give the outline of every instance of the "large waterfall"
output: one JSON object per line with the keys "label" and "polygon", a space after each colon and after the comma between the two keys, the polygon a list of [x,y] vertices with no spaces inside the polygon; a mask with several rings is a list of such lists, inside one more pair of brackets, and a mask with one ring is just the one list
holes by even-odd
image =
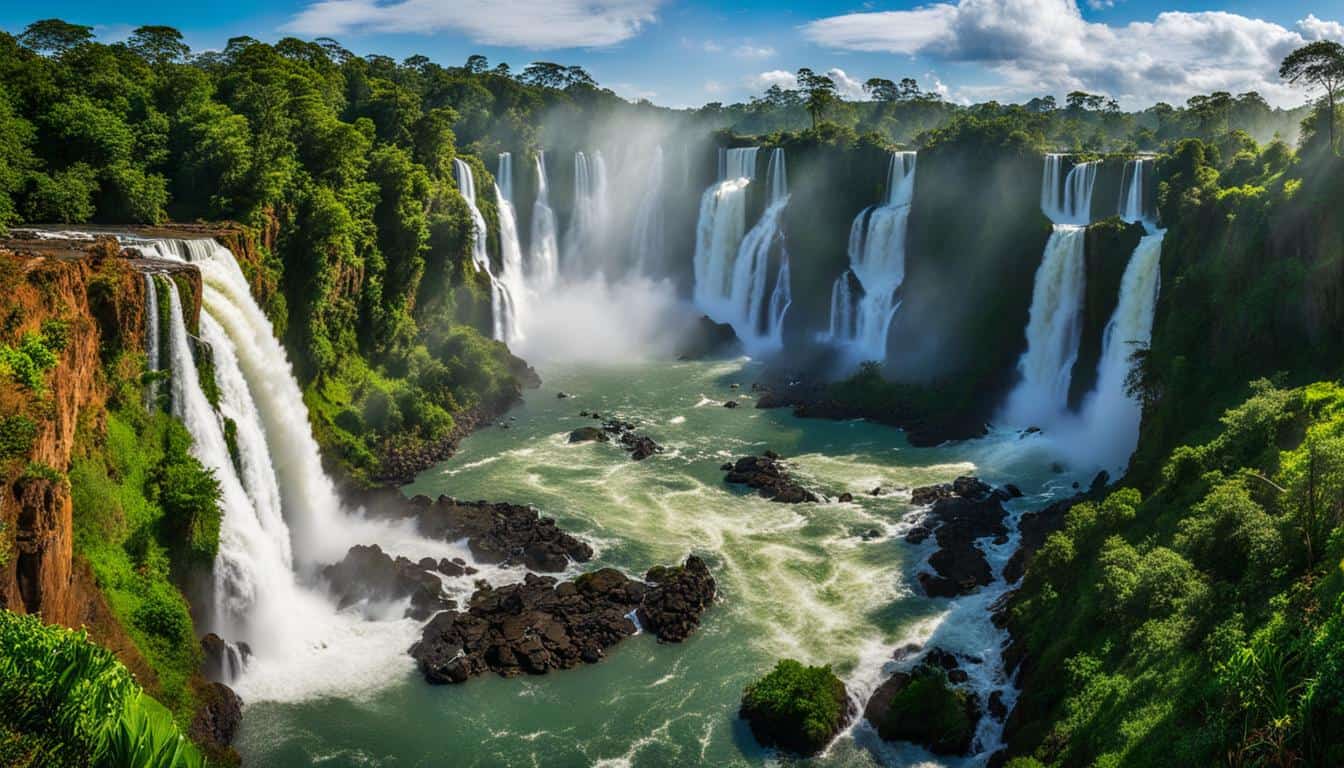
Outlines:
{"label": "large waterfall", "polygon": [[1152,158],[1141,158],[1126,161],[1123,171],[1118,213],[1122,219],[1133,222],[1147,220],[1149,208],[1146,175],[1153,162]]}
{"label": "large waterfall", "polygon": [[596,274],[609,272],[607,238],[611,224],[606,163],[600,150],[589,157],[585,152],[575,152],[573,213],[565,236],[563,250],[564,269],[570,277],[581,279]]}
{"label": "large waterfall", "polygon": [[[888,332],[899,303],[896,297],[905,276],[907,223],[913,197],[916,162],[916,152],[893,152],[890,160],[885,201],[879,206],[866,208],[856,216],[851,226],[848,244],[849,267],[833,284],[828,337],[831,341],[848,346],[858,360],[882,360],[886,357]],[[856,287],[860,293],[855,301]]]}
{"label": "large waterfall", "polygon": [[[317,577],[321,565],[339,560],[353,543],[378,543],[391,552],[412,557],[458,555],[453,545],[422,540],[409,523],[385,524],[346,509],[323,468],[302,395],[285,353],[232,254],[214,240],[172,240],[125,237],[122,241],[150,258],[192,263],[202,272],[201,343],[193,348],[176,282],[170,277],[150,277],[151,285],[166,286],[168,309],[166,362],[171,378],[171,408],[193,437],[192,453],[215,474],[221,485],[221,526],[219,550],[213,569],[212,609],[201,624],[231,641],[246,641],[254,655],[237,687],[252,699],[285,698],[379,684],[389,664],[403,664],[400,655],[416,628],[410,620],[370,622],[357,612],[337,613]],[[198,355],[209,355],[220,397],[217,409],[206,399],[195,360]],[[235,433],[233,454],[225,437],[228,423]]]}
{"label": "large waterfall", "polygon": [[494,190],[498,209],[501,264],[499,280],[509,301],[510,316],[506,325],[506,335],[502,339],[509,343],[521,341],[524,322],[522,315],[526,310],[527,303],[522,247],[519,239],[516,215],[512,197],[512,158],[509,152],[499,154],[497,178]]}
{"label": "large waterfall", "polygon": [[538,181],[538,190],[533,210],[530,244],[530,263],[527,270],[529,284],[539,290],[546,290],[554,284],[558,273],[559,255],[558,237],[555,216],[549,201],[549,185],[545,162],[545,152],[537,152],[535,164]]}
{"label": "large waterfall", "polygon": [[514,308],[513,299],[506,285],[494,275],[488,252],[488,232],[485,220],[477,205],[477,193],[471,167],[459,158],[454,158],[453,163],[459,191],[468,204],[474,227],[472,258],[476,269],[483,272],[488,276],[491,286],[492,338],[508,341],[512,336],[514,324]]}
{"label": "large waterfall", "polygon": [[1066,413],[1071,379],[1081,337],[1083,301],[1086,275],[1084,245],[1098,163],[1077,163],[1064,175],[1063,156],[1051,154],[1046,157],[1042,181],[1041,208],[1055,224],[1046,246],[1041,264],[1036,273],[1026,334],[1027,347],[1018,362],[1019,382],[1009,396],[1003,415],[1009,423],[1018,426],[1039,426],[1052,422]]}
{"label": "large waterfall", "polygon": [[[782,345],[782,323],[791,302],[790,270],[779,222],[789,200],[785,157],[782,148],[772,150],[767,171],[768,192],[765,210],[754,226],[744,234],[747,189],[753,180],[757,151],[755,147],[720,151],[720,180],[705,193],[701,203],[694,260],[696,304],[714,321],[730,323],[749,352],[777,349]],[[778,267],[773,267],[771,255],[777,253]]]}

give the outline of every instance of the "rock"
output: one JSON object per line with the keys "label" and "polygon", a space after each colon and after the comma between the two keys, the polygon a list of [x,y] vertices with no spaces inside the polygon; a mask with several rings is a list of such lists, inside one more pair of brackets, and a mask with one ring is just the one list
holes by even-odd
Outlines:
{"label": "rock", "polygon": [[610,440],[608,433],[597,427],[586,426],[574,430],[569,434],[568,443],[592,442],[594,441],[601,442],[606,442]]}
{"label": "rock", "polygon": [[244,643],[230,644],[214,633],[208,633],[201,638],[200,643],[203,654],[201,673],[207,680],[226,683],[233,681],[242,670],[251,654],[250,648]]}
{"label": "rock", "polygon": [[646,594],[637,614],[641,624],[651,631],[663,642],[682,642],[698,627],[701,614],[713,602],[716,592],[716,584],[701,558],[691,555],[683,566],[676,568],[655,567],[646,574],[645,580],[651,587]]}
{"label": "rock", "polygon": [[860,534],[863,541],[871,541],[881,537],[881,532],[876,529],[869,529]]}
{"label": "rock", "polygon": [[932,530],[924,525],[920,524],[913,527],[906,534],[905,539],[908,543],[916,545],[923,543],[928,537],[932,535]]}
{"label": "rock", "polygon": [[436,612],[453,607],[453,602],[442,595],[441,581],[429,571],[438,568],[430,559],[430,568],[422,567],[403,557],[392,558],[375,545],[354,545],[341,562],[324,567],[322,573],[329,583],[332,593],[339,599],[338,607],[342,609],[361,601],[390,602],[410,598],[411,603],[406,612],[406,616],[423,621]]}
{"label": "rock", "polygon": [[[521,565],[533,571],[558,572],[567,568],[570,561],[585,562],[594,554],[590,546],[558,528],[554,519],[541,516],[534,508],[504,503],[463,502],[444,495],[434,500],[418,495],[398,508],[404,516],[415,517],[420,534],[431,538],[454,541],[465,538],[475,560],[486,564]],[[459,562],[468,576],[476,570]]]}
{"label": "rock", "polygon": [[664,449],[649,437],[626,431],[620,437],[621,444],[629,450],[632,460],[640,461],[662,451]]}
{"label": "rock", "polygon": [[572,581],[558,582],[553,578],[528,574],[522,583],[495,588],[481,583],[464,611],[451,610],[440,613],[423,628],[421,639],[409,649],[428,683],[459,683],[490,670],[506,678],[522,674],[539,674],[601,660],[608,649],[637,630],[629,615],[633,610],[661,640],[682,641],[698,624],[700,614],[713,598],[713,581],[702,561],[692,555],[683,566],[650,570],[663,581],[648,586],[608,567],[584,574]]}
{"label": "rock", "polygon": [[441,559],[437,565],[437,570],[446,575],[452,577],[460,577],[466,575],[466,570],[464,565],[447,559]]}
{"label": "rock", "polygon": [[[984,553],[975,543],[978,539],[994,537],[1005,541],[1008,532],[1004,523],[1007,513],[1001,503],[1009,494],[991,487],[974,478],[965,477],[948,484],[914,489],[912,496],[933,503],[922,527],[931,528],[940,548],[928,560],[934,573],[920,573],[918,579],[928,596],[949,597],[970,593],[980,586],[988,585],[993,580],[993,573]],[[927,535],[913,528],[906,536],[907,542],[920,543]]]}
{"label": "rock", "polygon": [[730,324],[714,322],[706,316],[702,316],[685,336],[677,348],[676,357],[680,360],[695,360],[731,354],[740,347],[738,337]]}
{"label": "rock", "polygon": [[[844,685],[828,667],[805,667],[797,661],[786,659],[778,662],[772,671],[760,680],[747,686],[743,693],[739,714],[747,723],[757,741],[766,747],[776,747],[806,756],[813,755],[825,748],[851,721],[853,710]],[[829,721],[812,723],[810,719],[824,713]],[[824,730],[808,726],[825,725]]]}
{"label": "rock", "polygon": [[848,492],[844,492],[838,498],[839,503],[852,503],[854,499],[853,495]]}
{"label": "rock", "polygon": [[556,399],[567,399],[573,396],[563,391],[556,392]]}
{"label": "rock", "polygon": [[990,695],[988,700],[987,707],[989,713],[993,719],[999,722],[1003,722],[1008,713],[1007,707],[1003,700],[1003,694],[1001,690],[995,690]]}
{"label": "rock", "polygon": [[735,400],[731,400],[723,403],[723,407],[728,408],[735,408],[739,407],[739,403]]}
{"label": "rock", "polygon": [[900,647],[893,651],[892,658],[898,662],[917,653],[922,649],[922,645],[915,642],[910,642],[905,645]]}
{"label": "rock", "polygon": [[727,472],[724,480],[731,484],[743,484],[757,490],[759,495],[772,501],[784,503],[818,502],[819,498],[814,494],[795,482],[785,470],[778,456],[771,451],[766,451],[764,456],[760,457],[749,456],[738,459]]}
{"label": "rock", "polygon": [[883,495],[884,491],[882,487],[878,486],[868,491],[868,495],[875,497]]}
{"label": "rock", "polygon": [[188,734],[192,741],[205,747],[207,752],[217,753],[225,752],[233,740],[241,723],[242,715],[242,700],[230,687],[218,682],[211,682],[199,693],[200,701],[195,715],[188,729]]}
{"label": "rock", "polygon": [[978,700],[974,695],[951,686],[946,672],[939,666],[925,662],[917,666],[909,673],[898,672],[877,688],[865,707],[864,716],[875,728],[881,738],[891,741],[910,741],[940,755],[960,755],[968,752],[981,716]]}
{"label": "rock", "polygon": [[732,383],[729,385],[731,389],[736,390],[740,388],[740,384],[736,383]]}
{"label": "rock", "polygon": [[1003,490],[1007,493],[1009,497],[1015,499],[1020,498],[1024,495],[1020,488],[1017,485],[1010,483],[1003,485]]}

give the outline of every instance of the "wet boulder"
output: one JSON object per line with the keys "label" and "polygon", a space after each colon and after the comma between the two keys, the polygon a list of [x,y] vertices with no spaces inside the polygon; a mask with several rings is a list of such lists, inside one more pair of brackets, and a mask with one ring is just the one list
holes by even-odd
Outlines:
{"label": "wet boulder", "polygon": [[338,602],[338,607],[342,609],[363,601],[374,602],[390,602],[410,598],[410,603],[405,615],[423,621],[434,613],[452,607],[452,601],[443,596],[441,579],[431,571],[403,557],[392,558],[377,545],[357,545],[350,548],[341,562],[326,566],[322,572]]}
{"label": "wet boulder", "polygon": [[749,456],[737,459],[724,477],[726,483],[745,485],[757,490],[759,495],[772,501],[784,503],[818,502],[820,499],[810,491],[798,484],[787,471],[782,460],[773,451],[767,451],[761,457]]}

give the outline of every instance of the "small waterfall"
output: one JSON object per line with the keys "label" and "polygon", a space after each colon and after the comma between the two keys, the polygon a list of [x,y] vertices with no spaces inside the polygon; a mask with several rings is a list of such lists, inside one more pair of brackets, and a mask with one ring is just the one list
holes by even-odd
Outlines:
{"label": "small waterfall", "polygon": [[[838,277],[833,285],[829,339],[833,342],[848,345],[858,358],[864,360],[882,360],[886,358],[888,330],[899,305],[896,297],[905,275],[907,223],[913,197],[916,162],[916,152],[894,152],[890,158],[886,200],[879,206],[862,210],[852,222],[848,244],[849,269]],[[862,291],[856,304],[851,280],[857,280]]]}
{"label": "small waterfall", "polygon": [[1151,158],[1136,158],[1126,162],[1123,170],[1121,190],[1117,214],[1124,220],[1133,222],[1150,220],[1149,207],[1147,203],[1147,173],[1153,162]]}
{"label": "small waterfall", "polygon": [[545,290],[554,285],[558,273],[559,251],[557,230],[554,213],[549,204],[549,186],[545,163],[545,152],[538,152],[535,161],[538,183],[538,193],[534,203],[530,245],[530,263],[528,271],[529,284],[536,290]]}
{"label": "small waterfall", "polygon": [[454,170],[460,193],[467,202],[474,226],[472,257],[477,270],[485,272],[489,278],[491,286],[492,334],[494,339],[506,341],[512,337],[514,322],[514,309],[513,300],[506,286],[494,275],[487,249],[487,228],[484,218],[477,205],[477,193],[471,168],[459,158],[453,158]]}
{"label": "small waterfall", "polygon": [[1092,194],[1099,163],[1095,161],[1075,164],[1065,176],[1063,168],[1066,155],[1048,154],[1045,159],[1042,183],[1041,208],[1054,223],[1085,225],[1091,221]]}
{"label": "small waterfall", "polygon": [[[719,156],[721,180],[707,191],[702,199],[695,257],[696,303],[714,320],[731,324],[748,350],[774,349],[782,345],[782,323],[791,299],[790,273],[779,221],[789,201],[785,156],[781,148],[772,150],[767,172],[768,195],[766,208],[757,222],[745,235],[740,234],[745,225],[745,193],[754,172],[756,148],[725,150]],[[779,253],[779,267],[774,276],[774,287],[767,300],[767,290],[771,281],[771,254],[777,246]]]}
{"label": "small waterfall", "polygon": [[1156,301],[1160,288],[1160,257],[1164,231],[1158,230],[1142,238],[1130,259],[1122,278],[1118,303],[1105,329],[1096,387],[1083,403],[1080,420],[1085,432],[1077,447],[1084,457],[1094,452],[1093,460],[1117,477],[1138,443],[1141,414],[1140,404],[1127,393],[1126,383],[1131,367],[1131,354],[1136,349],[1147,345],[1151,339]]}
{"label": "small waterfall", "polygon": [[511,198],[512,182],[512,166],[510,153],[499,154],[499,172],[494,190],[498,209],[501,256],[502,265],[499,281],[504,287],[504,294],[510,301],[511,316],[505,326],[506,334],[505,341],[512,344],[522,340],[522,320],[519,315],[526,309],[526,290],[522,251],[517,229],[515,209]]}
{"label": "small waterfall", "polygon": [[1083,301],[1086,275],[1084,246],[1098,162],[1077,163],[1064,175],[1064,155],[1046,155],[1042,180],[1041,209],[1055,224],[1046,246],[1042,262],[1035,275],[1032,300],[1026,333],[1027,348],[1018,361],[1019,383],[1010,394],[1003,415],[1014,426],[1043,426],[1057,420],[1067,412],[1068,392],[1081,338]]}
{"label": "small waterfall", "polygon": [[[152,273],[145,273],[146,304],[146,369],[148,373],[156,373],[161,369],[160,331],[160,320],[156,281]],[[157,401],[159,387],[157,380],[151,380],[146,388],[146,406],[152,408]]]}
{"label": "small waterfall", "polygon": [[665,267],[664,256],[664,212],[663,189],[665,172],[662,146],[657,146],[654,150],[646,178],[645,190],[635,217],[631,243],[631,248],[636,256],[638,274],[650,274],[661,270]]}
{"label": "small waterfall", "polygon": [[606,166],[601,152],[594,152],[591,158],[582,151],[575,153],[574,212],[564,242],[565,269],[571,277],[582,278],[607,270],[606,236],[610,222]]}

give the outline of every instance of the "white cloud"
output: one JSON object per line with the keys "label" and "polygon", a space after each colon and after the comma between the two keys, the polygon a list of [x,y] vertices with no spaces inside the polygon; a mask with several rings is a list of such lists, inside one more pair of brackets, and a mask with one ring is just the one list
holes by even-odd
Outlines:
{"label": "white cloud", "polygon": [[281,27],[281,31],[316,37],[368,33],[412,33],[429,34],[448,31],[460,33],[481,44],[543,49],[610,46],[636,36],[645,25],[656,22],[656,10],[663,0],[395,0],[386,3],[375,0],[319,0],[308,5]]}
{"label": "white cloud", "polygon": [[705,92],[712,95],[716,95],[721,93],[724,91],[724,87],[720,82],[713,80],[705,81],[703,88]]}
{"label": "white cloud", "polygon": [[1274,104],[1299,104],[1303,94],[1288,87],[1277,77],[1278,64],[1287,53],[1315,36],[1332,36],[1344,31],[1339,23],[1308,17],[1294,31],[1269,22],[1224,12],[1163,12],[1152,21],[1115,26],[1084,20],[1075,0],[957,0],[904,11],[854,13],[820,19],[804,25],[803,32],[811,41],[837,49],[896,53],[944,61],[978,63],[994,71],[1002,82],[982,90],[981,98],[1017,99],[1078,89],[1103,92],[1117,97],[1127,107],[1143,106],[1158,100],[1181,101],[1197,92],[1258,90]]}
{"label": "white cloud", "polygon": [[1310,14],[1304,19],[1299,21],[1296,26],[1298,30],[1306,39],[1314,41],[1319,40],[1329,40],[1344,41],[1344,25],[1336,21],[1328,21],[1317,18],[1314,14]]}
{"label": "white cloud", "polygon": [[719,43],[711,40],[708,40],[703,42],[701,46],[704,51],[711,53],[717,53],[722,52],[723,48]]}
{"label": "white cloud", "polygon": [[859,100],[867,98],[861,81],[851,77],[841,68],[832,68],[826,73],[836,85],[840,96],[849,100]]}
{"label": "white cloud", "polygon": [[755,91],[763,91],[775,85],[785,89],[793,89],[797,87],[797,80],[795,74],[782,70],[770,70],[748,78],[746,85]]}
{"label": "white cloud", "polygon": [[749,44],[744,44],[733,50],[733,55],[738,58],[745,59],[765,59],[774,56],[776,52],[774,48],[767,46],[756,46]]}

